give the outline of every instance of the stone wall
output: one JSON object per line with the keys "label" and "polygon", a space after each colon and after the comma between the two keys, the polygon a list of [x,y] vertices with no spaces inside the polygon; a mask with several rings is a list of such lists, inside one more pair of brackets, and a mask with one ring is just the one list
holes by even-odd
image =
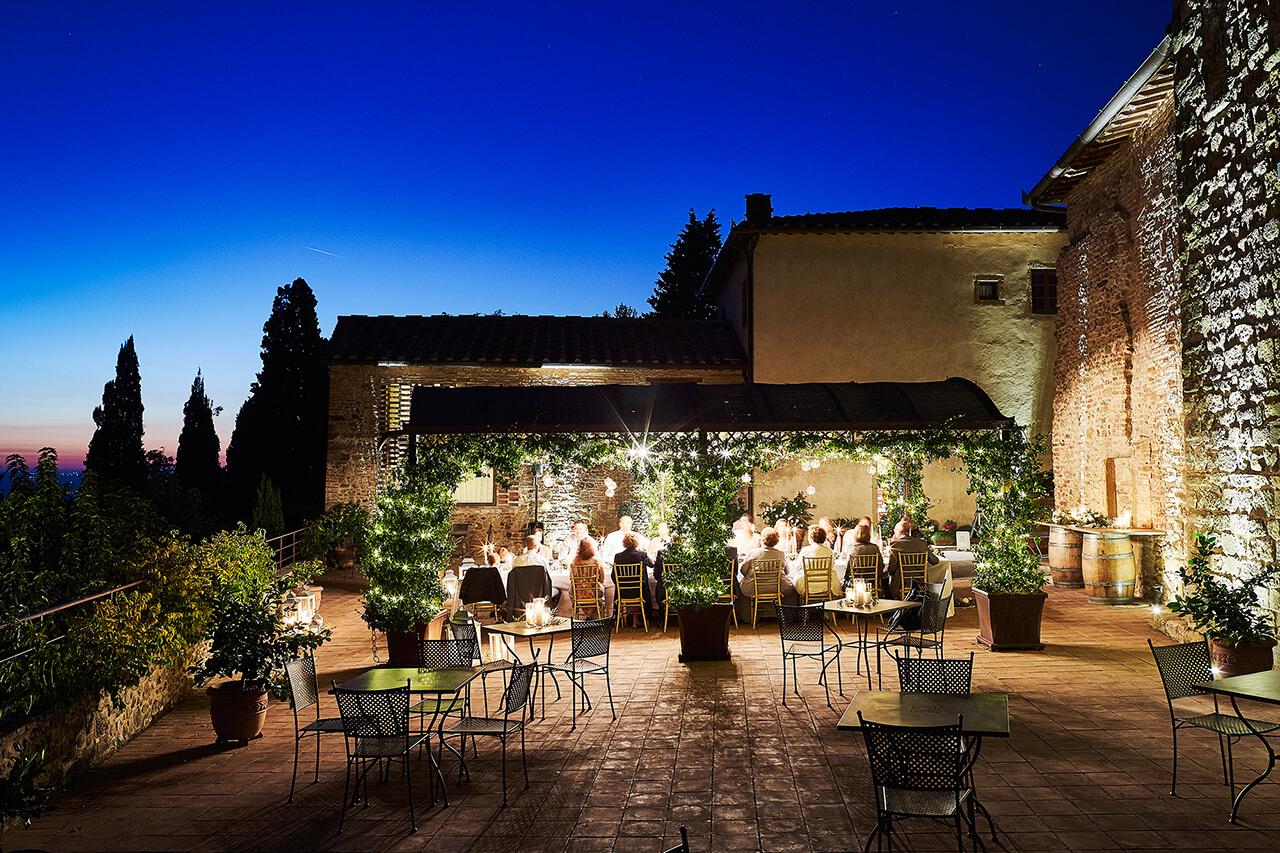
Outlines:
{"label": "stone wall", "polygon": [[1228,572],[1248,571],[1276,561],[1280,530],[1276,493],[1280,485],[1280,373],[1277,369],[1277,349],[1280,344],[1280,120],[1280,5],[1271,0],[1185,1],[1176,4],[1173,24],[1176,89],[1177,179],[1185,232],[1183,248],[1183,388],[1186,405],[1188,530],[1216,532],[1224,555],[1218,566]]}
{"label": "stone wall", "polygon": [[1178,300],[1180,267],[1172,98],[1127,143],[1081,182],[1068,199],[1069,246],[1062,251],[1058,264],[1059,275],[1053,440],[1056,505],[1068,511],[1082,505],[1111,517],[1129,510],[1135,526],[1167,530],[1145,562],[1139,593],[1153,596],[1156,586],[1171,587],[1167,576],[1184,560],[1185,492],[1182,475],[1185,455],[1182,407],[1181,317]]}

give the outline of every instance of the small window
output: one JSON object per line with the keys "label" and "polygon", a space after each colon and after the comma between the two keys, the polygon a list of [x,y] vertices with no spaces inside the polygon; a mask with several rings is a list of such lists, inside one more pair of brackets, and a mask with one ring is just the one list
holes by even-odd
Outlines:
{"label": "small window", "polygon": [[975,302],[987,304],[1003,304],[1002,294],[1001,296],[1002,277],[994,276],[981,276],[975,278],[974,283]]}
{"label": "small window", "polygon": [[1033,314],[1057,314],[1057,290],[1056,269],[1033,269],[1030,274],[1031,288],[1031,309]]}
{"label": "small window", "polygon": [[462,482],[457,488],[454,493],[455,502],[459,504],[477,504],[492,505],[496,503],[496,490],[494,478],[491,471],[486,469],[483,475]]}

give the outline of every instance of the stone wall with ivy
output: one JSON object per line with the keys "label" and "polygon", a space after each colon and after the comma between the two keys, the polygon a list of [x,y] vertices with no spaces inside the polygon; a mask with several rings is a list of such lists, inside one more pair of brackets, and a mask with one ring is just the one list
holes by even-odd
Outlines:
{"label": "stone wall with ivy", "polygon": [[1219,569],[1240,574],[1277,561],[1280,536],[1280,368],[1280,53],[1280,5],[1271,0],[1191,0],[1176,5],[1173,26],[1177,79],[1176,100],[1179,194],[1185,233],[1183,251],[1183,387],[1186,405],[1188,520],[1195,531],[1216,531],[1223,554]]}

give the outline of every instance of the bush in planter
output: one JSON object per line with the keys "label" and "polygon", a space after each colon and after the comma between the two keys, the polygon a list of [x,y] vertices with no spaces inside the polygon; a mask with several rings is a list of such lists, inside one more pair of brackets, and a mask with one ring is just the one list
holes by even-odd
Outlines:
{"label": "bush in planter", "polygon": [[352,547],[358,556],[364,553],[370,522],[370,516],[363,506],[357,503],[348,503],[335,506],[313,521],[308,528],[303,551],[305,558],[324,561],[333,566],[335,548]]}
{"label": "bush in planter", "polygon": [[1243,646],[1262,645],[1269,649],[1274,644],[1275,630],[1268,616],[1259,609],[1258,589],[1280,577],[1280,566],[1271,566],[1231,581],[1211,571],[1211,558],[1217,542],[1211,534],[1196,534],[1194,554],[1179,572],[1184,586],[1183,593],[1169,602],[1170,610],[1187,618],[1192,628],[1219,644],[1237,649]]}

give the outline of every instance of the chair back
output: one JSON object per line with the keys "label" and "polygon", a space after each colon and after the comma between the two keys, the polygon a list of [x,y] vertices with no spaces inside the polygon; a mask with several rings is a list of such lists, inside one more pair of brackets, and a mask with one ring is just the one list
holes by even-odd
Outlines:
{"label": "chair back", "polygon": [[448,622],[451,636],[457,642],[470,647],[472,652],[470,665],[483,662],[482,652],[475,623],[469,619],[459,622],[452,621]]}
{"label": "chair back", "polygon": [[963,779],[971,750],[979,738],[963,738],[963,716],[958,716],[956,725],[933,727],[899,726],[875,723],[863,719],[859,710],[859,723],[864,736],[874,787],[922,791],[958,791],[964,786]]}
{"label": "chair back", "polygon": [[804,605],[804,606],[777,605],[778,621],[781,639],[784,645],[797,642],[808,643],[823,643],[825,624],[823,604]]}
{"label": "chair back", "polygon": [[824,601],[830,599],[833,591],[830,584],[830,578],[833,566],[833,556],[828,556],[802,557],[806,594],[806,604],[813,600]]}
{"label": "chair back", "polygon": [[424,668],[431,669],[458,668],[472,666],[474,637],[471,643],[457,638],[445,640],[441,639],[419,639],[419,665]]}
{"label": "chair back", "polygon": [[595,607],[599,605],[600,585],[600,568],[598,563],[593,561],[583,564],[575,564],[571,566],[571,576],[572,600],[574,605],[584,605]]}
{"label": "chair back", "polygon": [[930,594],[923,603],[920,609],[920,632],[934,634],[938,633],[944,629],[947,616],[952,598],[951,594],[942,599]]}
{"label": "chair back", "polygon": [[945,659],[905,656],[893,655],[897,664],[900,691],[904,693],[933,693],[966,694],[971,693],[971,680],[974,655],[972,651],[967,659]]}
{"label": "chair back", "polygon": [[848,568],[848,574],[851,580],[860,579],[866,581],[876,597],[880,597],[880,578],[883,567],[881,557],[876,553],[857,555],[851,558]]}
{"label": "chair back", "polygon": [[527,706],[534,672],[537,665],[537,653],[535,652],[533,660],[526,664],[520,664],[513,666],[510,670],[510,676],[504,696],[504,712],[508,716],[521,711]]}
{"label": "chair back", "polygon": [[771,599],[780,602],[781,598],[781,560],[772,559],[770,560],[757,560],[752,562],[752,569],[755,585],[755,596],[758,600]]}
{"label": "chair back", "polygon": [[316,706],[316,715],[319,720],[319,700],[314,658],[307,656],[286,662],[286,670],[290,691],[291,703],[296,717],[299,712],[309,707]]}
{"label": "chair back", "polygon": [[592,620],[574,620],[571,624],[571,659],[586,659],[609,654],[613,620],[608,617]]}
{"label": "chair back", "polygon": [[1213,681],[1213,675],[1207,640],[1196,642],[1168,645],[1157,647],[1148,639],[1167,696],[1170,702],[1192,696],[1204,695],[1204,691],[1194,685]]}
{"label": "chair back", "polygon": [[407,743],[410,732],[409,720],[410,688],[407,679],[404,687],[368,691],[339,688],[334,682],[333,690],[348,741],[360,738],[387,738],[404,737]]}
{"label": "chair back", "polygon": [[624,600],[633,601],[642,599],[643,565],[635,562],[635,564],[615,564],[613,568],[613,574],[616,587],[616,600]]}
{"label": "chair back", "polygon": [[907,552],[897,552],[897,558],[902,577],[902,590],[909,590],[913,582],[926,582],[928,552],[913,553]]}

